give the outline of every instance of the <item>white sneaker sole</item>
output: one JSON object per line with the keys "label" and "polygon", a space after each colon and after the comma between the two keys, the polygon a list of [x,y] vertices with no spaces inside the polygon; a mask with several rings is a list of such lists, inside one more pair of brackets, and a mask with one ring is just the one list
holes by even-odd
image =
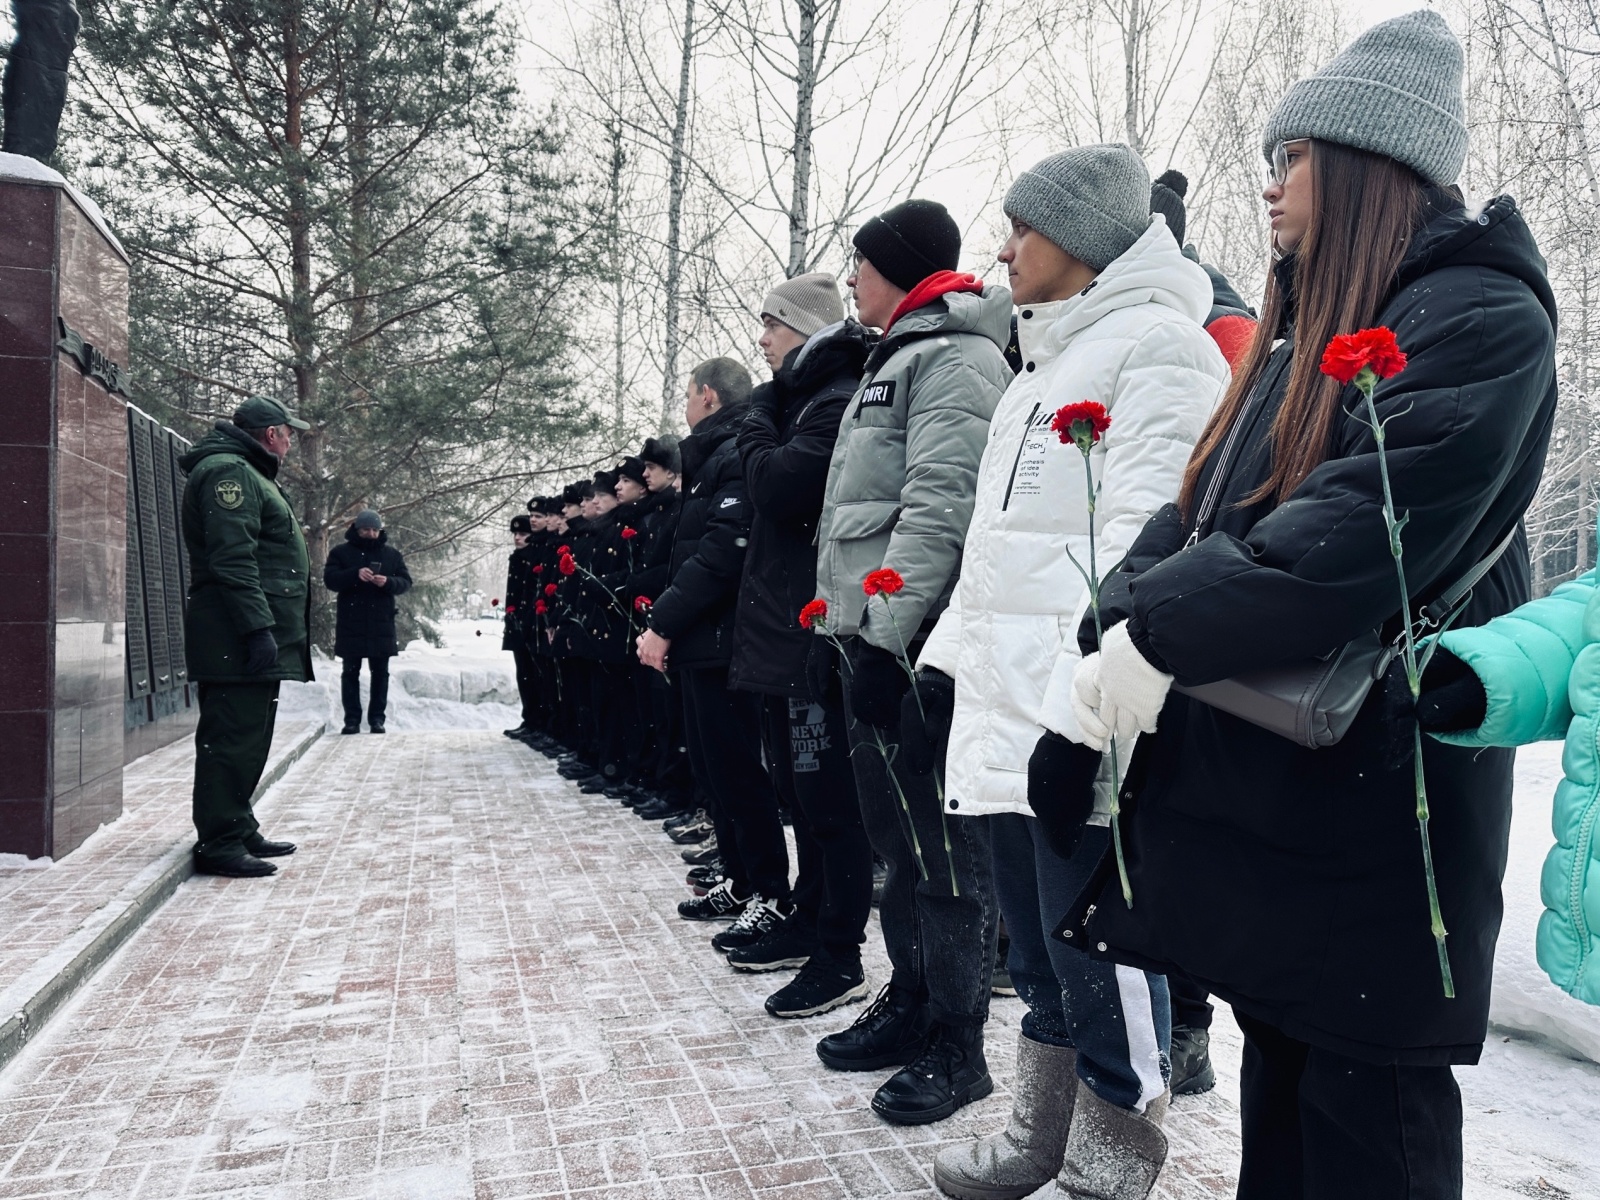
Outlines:
{"label": "white sneaker sole", "polygon": [[776,1012],[769,1008],[768,1014],[781,1019],[795,1019],[824,1014],[848,1003],[865,999],[869,994],[869,988],[864,978],[861,983],[838,996],[813,1007],[801,1010]]}
{"label": "white sneaker sole", "polygon": [[794,958],[775,960],[770,962],[750,963],[729,959],[729,966],[739,971],[749,973],[764,973],[790,969],[797,969],[805,965],[809,960],[809,955]]}

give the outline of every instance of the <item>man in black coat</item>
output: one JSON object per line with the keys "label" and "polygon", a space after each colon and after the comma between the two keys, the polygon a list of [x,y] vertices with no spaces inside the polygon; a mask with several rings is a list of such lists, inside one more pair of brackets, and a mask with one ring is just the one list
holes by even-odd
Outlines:
{"label": "man in black coat", "polygon": [[504,731],[507,737],[522,738],[538,727],[538,686],[534,655],[534,621],[535,587],[531,569],[536,553],[530,545],[533,536],[532,515],[518,515],[511,519],[509,528],[514,542],[514,549],[508,560],[507,578],[502,598],[504,621],[502,648],[513,654],[522,721],[516,728]]}
{"label": "man in black coat", "polygon": [[384,734],[388,683],[388,659],[399,652],[395,623],[395,598],[411,588],[412,580],[400,552],[388,544],[379,513],[369,509],[360,512],[346,533],[346,542],[330,551],[324,570],[325,585],[337,595],[335,654],[342,660],[341,693],[344,712],[343,734],[359,733],[361,720],[360,673],[363,658],[370,665],[371,683],[367,717],[369,731]]}
{"label": "man in black coat", "polygon": [[772,925],[790,910],[787,851],[772,785],[760,760],[760,707],[750,695],[728,690],[728,676],[735,608],[752,518],[734,438],[746,413],[751,381],[747,369],[730,359],[718,358],[701,364],[692,372],[687,391],[686,418],[692,432],[680,445],[684,492],[671,563],[671,582],[650,608],[649,627],[639,638],[638,657],[646,666],[678,672],[683,687],[687,741],[695,781],[712,800],[712,816],[727,878],[703,896],[679,904],[679,913],[688,920],[740,919],[752,905],[760,912],[751,918]]}
{"label": "man in black coat", "polygon": [[760,348],[774,372],[772,380],[756,389],[738,439],[746,488],[754,513],[735,620],[730,686],[763,695],[763,746],[775,788],[793,815],[798,867],[794,913],[768,933],[728,947],[729,964],[741,970],[771,970],[800,965],[801,973],[765,1001],[770,1014],[786,1018],[819,1014],[867,995],[860,955],[872,895],[872,849],[863,828],[841,705],[820,705],[810,695],[805,668],[812,635],[799,625],[799,612],[816,594],[816,532],[831,457],[845,407],[854,393],[871,345],[865,329],[847,319],[832,275],[818,273],[786,279],[763,302]]}

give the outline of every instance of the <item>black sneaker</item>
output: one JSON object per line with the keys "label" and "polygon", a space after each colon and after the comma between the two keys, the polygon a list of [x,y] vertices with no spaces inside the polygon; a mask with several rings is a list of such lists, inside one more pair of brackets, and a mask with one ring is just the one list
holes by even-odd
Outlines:
{"label": "black sneaker", "polygon": [[703,895],[727,878],[723,863],[720,857],[712,861],[693,868],[686,874],[686,884],[699,895]]}
{"label": "black sneaker", "polygon": [[696,820],[703,818],[703,810],[699,810],[684,808],[672,817],[663,821],[663,831],[669,833],[673,830]]}
{"label": "black sneaker", "polygon": [[703,865],[721,859],[717,840],[713,837],[698,845],[689,847],[680,852],[681,860],[690,865]]}
{"label": "black sneaker", "polygon": [[703,816],[671,830],[668,835],[673,842],[679,844],[702,843],[714,834],[714,827],[709,818]]}
{"label": "black sneaker", "polygon": [[1008,963],[1009,937],[1003,933],[999,935],[995,960],[991,974],[990,990],[992,994],[1003,996],[1016,996],[1018,993],[1009,973]]}
{"label": "black sneaker", "polygon": [[1173,1096],[1202,1094],[1214,1088],[1216,1082],[1214,1069],[1209,1056],[1209,1029],[1174,1025],[1171,1032],[1171,1069],[1170,1088]]}
{"label": "black sneaker", "polygon": [[645,821],[659,821],[678,812],[678,807],[674,802],[663,797],[653,797],[638,805],[634,809],[635,815]]}
{"label": "black sneaker", "polygon": [[727,952],[729,965],[739,970],[749,972],[765,972],[803,967],[816,951],[815,914],[797,914],[791,905],[783,920],[776,922],[756,940],[719,945],[713,938],[713,944]]}
{"label": "black sneaker", "polygon": [[994,1086],[982,1052],[982,1027],[960,1028],[935,1024],[921,1053],[880,1087],[871,1101],[872,1109],[889,1122],[901,1125],[922,1125],[942,1120],[967,1104],[990,1095]]}
{"label": "black sneaker", "polygon": [[766,999],[765,1008],[770,1015],[781,1018],[803,1018],[828,1012],[845,1004],[866,998],[868,989],[860,963],[842,965],[822,955],[810,959],[790,982]]}
{"label": "black sneaker", "polygon": [[785,900],[769,900],[756,893],[740,916],[729,928],[712,937],[711,944],[714,949],[725,952],[753,947],[781,925],[794,910],[793,904]]}
{"label": "black sneaker", "polygon": [[892,981],[882,989],[872,1005],[847,1029],[823,1038],[816,1047],[819,1059],[832,1070],[867,1071],[911,1062],[922,1050],[932,1024],[925,1001],[895,986]]}
{"label": "black sneaker", "polygon": [[705,921],[718,920],[733,920],[740,916],[750,902],[750,898],[739,898],[734,895],[732,881],[727,879],[704,895],[681,901],[677,906],[680,917],[687,920]]}

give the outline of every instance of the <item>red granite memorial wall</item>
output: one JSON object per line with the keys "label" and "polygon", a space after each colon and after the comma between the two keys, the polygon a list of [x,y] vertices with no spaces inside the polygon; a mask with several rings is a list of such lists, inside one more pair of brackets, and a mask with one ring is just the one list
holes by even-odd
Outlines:
{"label": "red granite memorial wall", "polygon": [[0,852],[61,857],[121,811],[125,683],[124,644],[127,412],[117,392],[128,361],[128,268],[122,252],[70,190],[41,176],[35,163],[0,155]]}

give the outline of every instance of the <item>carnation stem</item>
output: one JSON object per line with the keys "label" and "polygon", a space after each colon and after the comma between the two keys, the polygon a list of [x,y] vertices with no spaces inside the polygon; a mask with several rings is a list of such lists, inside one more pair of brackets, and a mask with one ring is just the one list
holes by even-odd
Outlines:
{"label": "carnation stem", "polygon": [[[1377,412],[1373,395],[1376,377],[1369,367],[1353,381],[1364,398],[1368,422],[1375,435],[1383,497],[1383,510],[1391,554],[1395,563],[1402,604],[1402,653],[1408,685],[1414,702],[1421,696],[1421,674],[1418,663],[1416,633],[1411,618],[1411,605],[1403,561],[1402,531],[1410,516],[1397,519],[1386,457],[1386,429]],[[1430,810],[1427,796],[1420,725],[1413,724],[1414,756],[1413,761],[1417,820],[1422,849],[1431,930],[1436,946],[1445,998],[1454,999],[1455,992],[1436,880],[1429,830]]]}
{"label": "carnation stem", "polygon": [[[961,895],[953,862],[953,854],[945,808],[945,796],[938,762],[931,767],[940,817],[944,847],[953,895],[957,898]],[[911,665],[905,641],[885,595],[884,603],[900,646],[898,659],[910,678],[911,693],[915,701],[925,732],[927,726],[925,710],[917,688],[915,670]]]}

